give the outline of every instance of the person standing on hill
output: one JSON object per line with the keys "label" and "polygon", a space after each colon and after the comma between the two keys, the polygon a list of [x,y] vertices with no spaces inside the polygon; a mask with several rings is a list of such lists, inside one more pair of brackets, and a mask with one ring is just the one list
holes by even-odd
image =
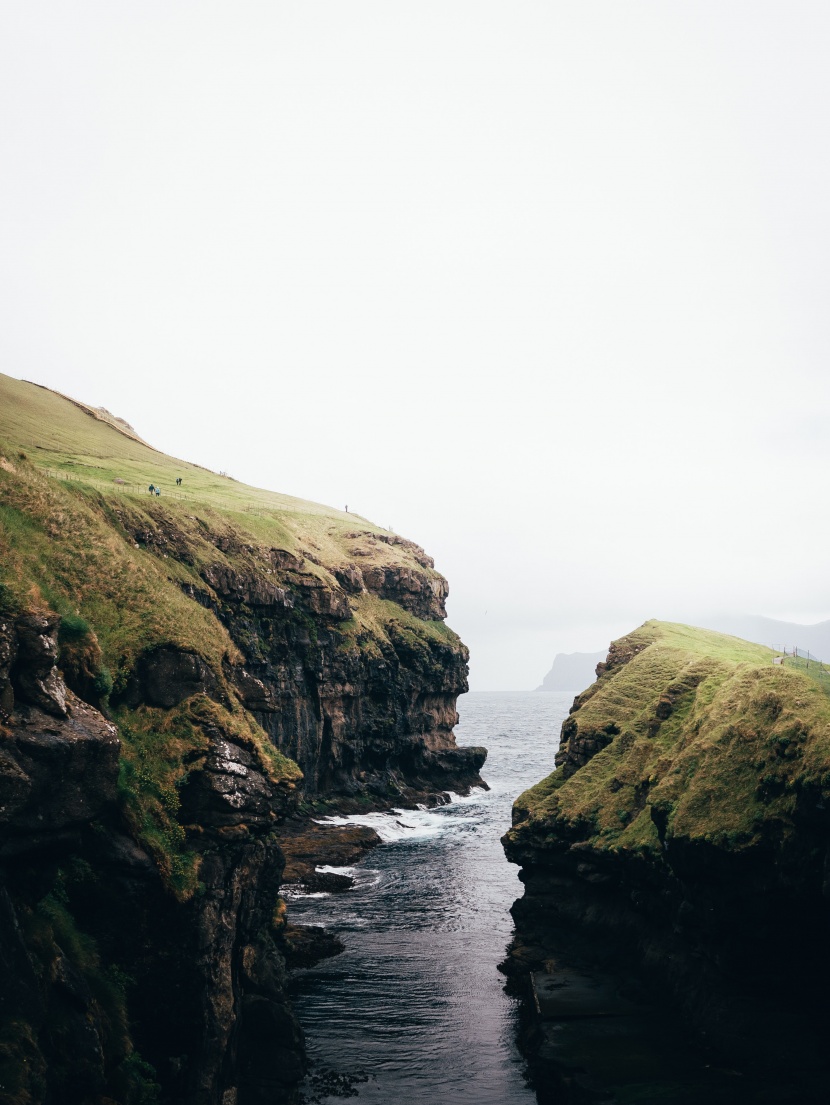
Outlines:
{"label": "person standing on hill", "polygon": [[151,495],[153,495],[155,491],[155,486],[152,484],[150,484],[148,490]]}

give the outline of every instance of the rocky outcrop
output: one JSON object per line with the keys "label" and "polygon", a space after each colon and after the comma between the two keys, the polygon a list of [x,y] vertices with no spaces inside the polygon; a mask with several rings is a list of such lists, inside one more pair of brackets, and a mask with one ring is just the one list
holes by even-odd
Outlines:
{"label": "rocky outcrop", "polygon": [[8,626],[3,626],[0,631],[8,642],[3,647],[3,652],[8,658],[12,684],[24,700],[57,717],[66,717],[65,687],[55,668],[58,650],[57,641],[57,626],[60,619],[53,615],[46,616],[34,614],[20,617],[17,621],[13,635]]}
{"label": "rocky outcrop", "polygon": [[0,857],[30,850],[39,842],[46,844],[94,820],[115,803],[120,744],[115,727],[62,686],[60,695],[67,715],[59,719],[42,711],[38,706],[22,704],[11,716],[7,734],[0,747],[0,830],[4,838],[0,846]]}
{"label": "rocky outcrop", "polygon": [[[467,690],[467,649],[443,624],[448,585],[419,546],[396,535],[367,531],[346,531],[340,556],[323,559],[309,547],[297,552],[247,541],[234,530],[200,519],[189,529],[162,504],[155,506],[152,519],[122,509],[119,518],[130,539],[164,561],[175,560],[198,571],[198,584],[191,576],[180,579],[183,592],[215,615],[241,653],[241,662],[224,662],[224,677],[278,748],[301,766],[305,795],[381,805],[421,802],[441,791],[465,792],[482,781],[479,774],[486,753],[481,749],[458,749],[452,731],[457,722],[456,698]],[[224,693],[199,655],[158,645],[140,656],[112,702],[132,705],[140,702],[169,706],[199,689],[220,701]],[[390,562],[399,552],[406,563]]]}
{"label": "rocky outcrop", "polygon": [[[162,1085],[162,1100],[207,1105],[233,1100],[242,1105],[288,1102],[305,1068],[302,1036],[287,1001],[279,891],[285,861],[273,832],[292,804],[288,789],[272,781],[249,748],[218,726],[205,725],[203,750],[192,758],[181,798],[180,819],[199,870],[199,892],[186,902],[171,894],[156,863],[129,833],[118,806],[119,740],[115,726],[66,688],[56,667],[58,618],[27,615],[2,623],[0,779],[0,964],[5,982],[0,991],[0,1099],[9,1103],[60,1101],[70,1104],[106,1099],[125,1103],[155,1100],[154,1082]],[[166,687],[204,685],[197,665],[165,655],[144,669],[151,699],[165,699]]]}
{"label": "rocky outcrop", "polygon": [[143,703],[151,706],[170,708],[195,694],[204,693],[212,697],[221,698],[217,679],[207,664],[198,654],[170,647],[163,647],[150,650],[142,656],[129,678],[123,691],[115,696],[115,703],[135,707]]}
{"label": "rocky outcrop", "polygon": [[411,569],[394,566],[364,568],[363,578],[366,589],[382,598],[396,603],[419,618],[443,620],[446,616],[445,602],[448,594],[448,586],[444,578]]}
{"label": "rocky outcrop", "polygon": [[[308,796],[352,800],[359,796],[377,806],[426,800],[437,791],[466,791],[482,782],[479,773],[487,754],[483,748],[457,748],[452,730],[457,723],[456,698],[467,690],[467,649],[453,636],[432,630],[429,619],[442,620],[447,586],[442,577],[402,568],[339,568],[329,580],[302,568],[297,558],[282,559],[283,566],[264,588],[253,575],[207,568],[202,575],[213,591],[201,600],[210,605],[242,652],[243,662],[225,669],[242,703],[252,712],[279,750],[299,764],[303,773],[303,789]],[[354,597],[372,592],[414,616],[397,621],[392,617],[374,633],[351,634]]]}
{"label": "rocky outcrop", "polygon": [[[830,922],[827,870],[830,843],[828,738],[824,690],[806,675],[771,664],[771,653],[732,639],[687,628],[649,623],[613,646],[596,686],[577,698],[563,728],[556,773],[516,800],[513,828],[503,840],[508,858],[520,866],[525,895],[513,908],[518,933],[506,969],[515,978],[535,976],[536,987],[556,984],[557,970],[590,967],[620,978],[635,964],[637,984],[649,988],[652,1007],[667,1007],[685,1020],[676,1033],[705,1032],[711,1066],[742,1070],[747,1094],[734,1090],[730,1101],[823,1101],[827,1070],[820,1041],[829,1024],[824,997],[830,980],[830,957],[824,935]],[[534,1030],[524,1035],[544,1099],[584,1101],[590,1079],[571,1079],[555,1023],[536,1016]]]}

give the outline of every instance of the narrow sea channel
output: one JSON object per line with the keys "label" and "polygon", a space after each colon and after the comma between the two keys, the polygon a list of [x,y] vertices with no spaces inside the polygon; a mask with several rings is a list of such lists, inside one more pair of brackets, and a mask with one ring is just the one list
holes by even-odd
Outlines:
{"label": "narrow sea channel", "polygon": [[373,825],[384,840],[361,866],[347,870],[356,876],[355,888],[339,894],[305,896],[290,901],[291,920],[303,924],[322,924],[339,935],[347,947],[343,954],[296,975],[294,1004],[306,1033],[316,1086],[306,1090],[309,1100],[329,1103],[344,1095],[321,1090],[320,1075],[330,1071],[347,1093],[368,1105],[452,1101],[454,1105],[532,1105],[537,1098],[525,1083],[522,1061],[515,1046],[515,1004],[503,991],[503,978],[497,970],[513,931],[509,907],[521,891],[516,868],[506,862],[499,839],[509,826],[513,798],[552,770],[560,727],[574,696],[563,693],[470,693],[459,699],[458,744],[486,746],[490,752],[482,774],[492,788],[435,810],[402,811],[349,818]]}

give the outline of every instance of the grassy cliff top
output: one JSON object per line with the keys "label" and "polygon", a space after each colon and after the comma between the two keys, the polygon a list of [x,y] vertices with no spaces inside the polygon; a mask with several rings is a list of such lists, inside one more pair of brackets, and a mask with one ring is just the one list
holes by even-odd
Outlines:
{"label": "grassy cliff top", "polygon": [[[17,605],[82,616],[92,624],[116,681],[144,649],[163,643],[198,652],[218,671],[224,656],[234,659],[238,652],[218,620],[187,596],[189,589],[205,590],[205,566],[285,586],[279,554],[289,554],[282,568],[295,568],[324,587],[339,590],[336,572],[355,567],[411,570],[441,586],[443,581],[419,546],[351,514],[240,483],[151,449],[113,416],[36,385],[0,375],[0,585],[16,595]],[[344,627],[348,633],[384,634],[387,613],[365,592],[351,601],[357,620]],[[395,606],[393,616],[408,623],[418,620]],[[150,482],[163,487],[160,498],[147,492]],[[422,622],[423,631],[455,635]],[[178,475],[184,478],[184,489],[175,488]]]}
{"label": "grassy cliff top", "polygon": [[[195,756],[204,755],[210,732],[219,731],[251,752],[270,781],[293,788],[301,777],[298,767],[275,749],[236,691],[233,670],[257,660],[261,651],[252,629],[232,638],[221,616],[229,594],[248,612],[237,620],[244,630],[253,606],[276,611],[281,630],[301,644],[310,671],[322,664],[317,634],[324,634],[331,654],[358,660],[404,654],[412,664],[437,665],[436,645],[466,656],[463,645],[440,617],[446,584],[419,547],[360,518],[313,503],[245,485],[155,451],[116,417],[37,386],[0,375],[0,619],[33,613],[61,615],[59,667],[93,703],[114,711],[122,742],[121,789],[126,813],[138,839],[152,852],[174,891],[187,897],[196,887],[197,865],[177,821],[178,793]],[[162,647],[198,655],[212,672],[215,702],[198,693],[173,710],[117,705],[145,657]],[[163,488],[160,498],[147,492],[150,482]],[[419,606],[412,593],[425,597]]]}
{"label": "grassy cliff top", "polygon": [[651,621],[612,644],[606,669],[594,685],[578,698],[564,726],[560,769],[520,796],[515,805],[515,839],[528,833],[586,844],[598,850],[629,849],[660,852],[659,824],[665,840],[683,837],[733,847],[751,846],[772,831],[778,840],[786,838],[801,794],[830,787],[830,698],[823,687],[806,672],[772,663],[776,655],[769,649],[725,635],[687,626]]}
{"label": "grassy cliff top", "polygon": [[[22,451],[35,467],[52,475],[83,483],[109,497],[132,498],[150,502],[149,484],[161,487],[163,505],[184,515],[195,509],[210,510],[242,524],[252,537],[292,552],[307,551],[326,566],[342,563],[358,548],[363,563],[392,563],[419,567],[407,543],[401,540],[390,554],[389,532],[359,516],[277,492],[252,487],[189,462],[169,456],[147,445],[127,423],[101,408],[95,408],[38,385],[0,374],[0,450],[13,457]],[[180,476],[184,482],[180,488],[175,483]]]}

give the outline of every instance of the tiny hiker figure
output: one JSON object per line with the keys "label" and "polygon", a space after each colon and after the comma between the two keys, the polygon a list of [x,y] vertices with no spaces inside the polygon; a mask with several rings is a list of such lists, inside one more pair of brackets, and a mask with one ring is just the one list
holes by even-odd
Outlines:
{"label": "tiny hiker figure", "polygon": [[161,492],[159,487],[156,487],[155,490],[155,494],[156,496],[160,496]]}
{"label": "tiny hiker figure", "polygon": [[150,484],[148,490],[151,495],[155,493],[155,488],[153,484]]}

